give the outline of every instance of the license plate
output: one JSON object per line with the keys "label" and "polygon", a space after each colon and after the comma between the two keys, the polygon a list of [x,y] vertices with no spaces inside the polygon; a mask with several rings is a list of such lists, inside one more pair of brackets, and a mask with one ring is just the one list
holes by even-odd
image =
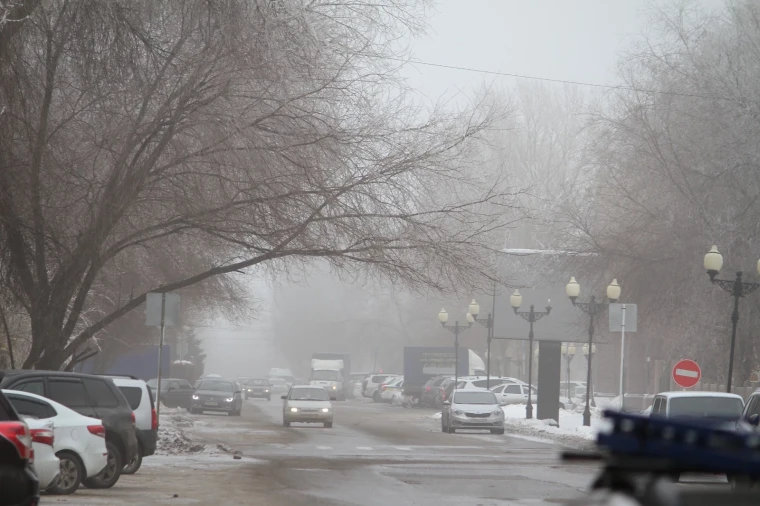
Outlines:
{"label": "license plate", "polygon": [[205,402],[205,405],[210,406],[216,406],[219,404],[216,402],[212,402],[209,401]]}

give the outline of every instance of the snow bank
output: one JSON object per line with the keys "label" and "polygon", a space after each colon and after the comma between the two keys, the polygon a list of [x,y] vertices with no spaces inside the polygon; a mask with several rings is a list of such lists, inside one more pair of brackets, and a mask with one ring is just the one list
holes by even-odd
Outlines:
{"label": "snow bank", "polygon": [[157,445],[155,454],[164,456],[177,455],[203,454],[208,455],[224,453],[230,453],[230,449],[222,445],[212,446],[193,442],[186,434],[184,429],[189,428],[194,426],[195,420],[188,415],[186,411],[180,408],[169,408],[161,405]]}
{"label": "snow bank", "polygon": [[[508,432],[512,429],[526,435],[542,436],[554,441],[566,443],[578,443],[595,440],[598,433],[608,427],[608,422],[601,418],[602,409],[592,408],[591,427],[583,426],[583,406],[577,406],[573,409],[559,409],[558,427],[549,420],[526,419],[525,405],[517,404],[502,407],[505,414],[505,426]],[[534,405],[534,415],[536,410]]]}

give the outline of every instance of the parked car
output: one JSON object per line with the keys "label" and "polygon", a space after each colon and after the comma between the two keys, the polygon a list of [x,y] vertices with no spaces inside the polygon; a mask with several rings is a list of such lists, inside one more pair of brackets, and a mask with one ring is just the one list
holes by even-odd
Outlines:
{"label": "parked car", "polygon": [[147,384],[150,388],[153,399],[165,406],[170,407],[178,407],[190,410],[191,398],[196,388],[187,381],[183,379],[171,378],[161,378],[161,391],[159,395],[156,389],[157,385],[157,379],[148,380]]}
{"label": "parked car", "polygon": [[37,506],[39,502],[39,480],[33,465],[33,445],[30,430],[26,423],[22,420],[4,395],[0,391],[0,490],[2,494],[0,498],[0,504],[24,506]]}
{"label": "parked car", "polygon": [[362,395],[367,398],[373,398],[375,392],[381,384],[386,383],[391,379],[398,377],[400,375],[392,374],[374,374],[369,376],[363,386]]}
{"label": "parked car", "polygon": [[327,391],[321,386],[296,386],[292,387],[287,395],[283,395],[283,426],[288,427],[293,423],[323,423],[325,428],[332,428],[333,424],[333,409],[330,401],[335,399],[335,397],[329,397]]}
{"label": "parked car", "polygon": [[143,457],[154,455],[158,438],[158,421],[154,401],[150,389],[143,380],[129,377],[117,377],[111,376],[112,379],[127,400],[135,416],[135,426],[138,445],[138,451],[134,458],[126,464],[122,470],[123,474],[134,474],[141,466]]}
{"label": "parked car", "polygon": [[463,390],[455,389],[450,400],[445,401],[442,413],[441,424],[442,432],[454,433],[458,429],[488,429],[493,434],[504,434],[504,413],[494,393],[487,390]]}
{"label": "parked car", "polygon": [[380,389],[380,396],[382,401],[390,403],[392,400],[395,393],[403,392],[404,377],[398,377],[386,384],[382,385]]}
{"label": "parked car", "polygon": [[206,411],[216,411],[225,412],[232,416],[240,416],[242,407],[242,393],[234,381],[228,381],[216,379],[205,379],[199,384],[198,388],[192,396],[190,411],[192,413],[200,413]]}
{"label": "parked car", "polygon": [[111,488],[118,480],[125,463],[129,462],[136,456],[138,446],[135,429],[135,416],[125,397],[110,378],[70,372],[33,370],[7,371],[0,381],[0,388],[24,391],[42,396],[57,402],[84,416],[101,420],[106,430],[107,464],[98,475],[88,477],[82,482],[89,488]]}
{"label": "parked car", "polygon": [[436,400],[440,395],[440,391],[439,389],[442,383],[448,379],[453,379],[453,377],[447,376],[437,376],[428,380],[428,381],[424,386],[422,390],[421,403],[423,406],[436,407]]}
{"label": "parked car", "polygon": [[243,388],[245,399],[254,398],[264,398],[271,401],[272,387],[268,379],[259,378],[249,378]]}
{"label": "parked car", "polygon": [[468,389],[479,388],[488,389],[499,385],[508,383],[513,384],[522,384],[526,385],[528,384],[516,378],[506,377],[491,377],[490,379],[487,377],[475,376],[473,377],[460,377],[457,389]]}
{"label": "parked car", "polygon": [[[53,423],[47,420],[40,420],[30,417],[26,417],[20,413],[19,414],[30,430],[32,441],[32,445],[34,452],[34,467],[38,477],[40,490],[46,490],[54,485],[59,476],[61,469],[61,462],[57,456],[54,447],[54,440]],[[53,494],[58,491],[52,490]]]}
{"label": "parked car", "polygon": [[[80,484],[89,477],[96,477],[108,464],[106,441],[106,430],[101,420],[84,416],[61,404],[44,397],[27,392],[8,390],[2,391],[20,415],[35,418],[38,422],[51,424],[54,437],[52,445],[56,456],[60,461],[60,476],[58,482],[54,484],[50,491],[56,494],[70,494],[76,491]],[[39,469],[41,488],[46,488]]]}
{"label": "parked car", "polygon": [[678,391],[676,392],[663,392],[656,395],[653,402],[650,416],[654,416],[670,418],[697,418],[717,422],[736,423],[741,417],[744,410],[744,402],[741,396],[729,393],[698,391],[684,392]]}
{"label": "parked car", "polygon": [[[496,396],[502,405],[521,404],[526,404],[528,399],[528,385],[513,383],[504,383],[506,384],[499,385],[490,389]],[[538,402],[537,389],[531,386],[531,402]]]}

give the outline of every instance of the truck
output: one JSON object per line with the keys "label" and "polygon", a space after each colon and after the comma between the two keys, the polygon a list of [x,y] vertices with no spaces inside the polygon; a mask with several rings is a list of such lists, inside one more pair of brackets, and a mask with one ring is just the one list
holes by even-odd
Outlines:
{"label": "truck", "polygon": [[344,400],[348,397],[352,396],[350,385],[350,376],[351,372],[350,361],[350,354],[346,353],[328,353],[322,352],[312,354],[311,372],[309,379],[309,384],[325,386],[328,390],[331,397],[335,396],[337,400]]}
{"label": "truck", "polygon": [[[404,347],[404,395],[409,396],[414,404],[420,404],[423,389],[428,380],[436,376],[449,375],[453,377],[455,373],[454,366],[457,353],[454,347]],[[457,370],[459,376],[473,376],[486,374],[484,361],[473,351],[465,348],[459,348]]]}

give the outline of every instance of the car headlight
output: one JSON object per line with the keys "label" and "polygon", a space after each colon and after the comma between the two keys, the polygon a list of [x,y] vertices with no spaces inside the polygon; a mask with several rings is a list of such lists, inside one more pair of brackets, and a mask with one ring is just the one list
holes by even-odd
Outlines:
{"label": "car headlight", "polygon": [[192,399],[194,400],[198,400],[199,398],[199,396],[197,395],[192,395]]}
{"label": "car headlight", "polygon": [[458,415],[464,415],[464,412],[460,410],[456,409],[454,409],[453,412],[453,414]]}
{"label": "car headlight", "polygon": [[328,413],[329,412],[329,408],[323,408],[320,410],[324,413]]}
{"label": "car headlight", "polygon": [[265,389],[265,393],[268,393],[269,391],[269,389]]}
{"label": "car headlight", "polygon": [[291,407],[290,410],[292,412],[298,412],[298,408],[296,407]]}
{"label": "car headlight", "polygon": [[231,402],[235,399],[232,397],[228,398],[226,398],[225,401],[227,402]]}
{"label": "car headlight", "polygon": [[337,387],[338,386],[334,385],[332,387],[333,390],[337,389]]}

